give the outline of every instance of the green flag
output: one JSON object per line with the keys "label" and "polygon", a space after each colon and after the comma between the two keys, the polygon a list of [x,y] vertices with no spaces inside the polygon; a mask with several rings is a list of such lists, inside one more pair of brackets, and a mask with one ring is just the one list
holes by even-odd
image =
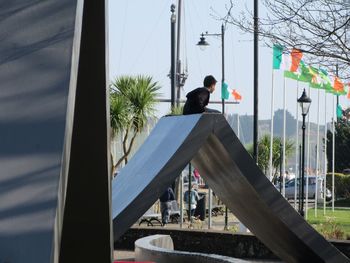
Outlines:
{"label": "green flag", "polygon": [[316,68],[312,66],[309,66],[309,72],[311,73],[312,77],[310,85],[313,88],[320,89],[324,88],[323,87],[320,75],[319,74],[319,69]]}
{"label": "green flag", "polygon": [[299,74],[297,72],[285,71],[284,72],[284,77],[296,80],[299,80]]}
{"label": "green flag", "polygon": [[283,46],[282,46],[278,44],[274,44],[273,47],[273,69],[280,69],[281,64],[282,60],[283,48],[284,50]]}
{"label": "green flag", "polygon": [[338,118],[342,118],[343,114],[343,109],[342,108],[338,103],[336,110],[337,119]]}
{"label": "green flag", "polygon": [[221,92],[221,98],[225,100],[227,100],[229,97],[228,84],[224,82],[222,83]]}
{"label": "green flag", "polygon": [[308,66],[302,61],[300,63],[300,72],[299,81],[304,82],[311,83],[312,81],[312,77],[313,77]]}
{"label": "green flag", "polygon": [[330,79],[328,75],[328,72],[325,70],[320,68],[319,71],[319,76],[320,76],[323,89],[327,90],[325,91],[329,91],[333,90],[333,87]]}

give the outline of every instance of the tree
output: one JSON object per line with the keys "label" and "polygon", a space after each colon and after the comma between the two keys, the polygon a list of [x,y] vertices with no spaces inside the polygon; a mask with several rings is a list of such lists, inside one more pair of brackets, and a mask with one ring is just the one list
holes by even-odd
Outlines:
{"label": "tree", "polygon": [[[258,33],[265,41],[269,46],[273,43],[278,43],[289,48],[296,48],[300,50],[304,53],[310,55],[309,59],[311,63],[326,67],[333,73],[335,69],[335,65],[339,65],[339,75],[344,78],[350,77],[350,72],[349,68],[350,60],[349,30],[350,18],[350,6],[349,1],[341,0],[263,0],[262,3],[265,6],[267,13],[263,18],[259,18],[258,29]],[[228,11],[226,16],[222,18],[225,22],[236,26],[245,32],[254,33],[253,14],[247,9],[238,16],[233,13],[235,9],[234,1],[230,0],[230,4],[227,9]]]}
{"label": "tree", "polygon": [[[346,119],[339,119],[335,124],[335,172],[341,173],[345,169],[350,167],[350,158],[349,160],[350,152],[350,122]],[[328,130],[327,133],[327,153],[328,167],[328,171],[332,171],[332,131]]]}
{"label": "tree", "polygon": [[158,91],[160,87],[157,82],[153,82],[151,77],[140,75],[136,77],[130,76],[122,76],[118,78],[111,84],[110,95],[110,113],[112,136],[116,136],[118,134],[123,133],[122,146],[123,154],[114,166],[113,170],[117,168],[123,161],[128,162],[128,157],[130,153],[137,135],[141,132],[148,120],[150,118],[154,117],[155,107],[159,95]]}
{"label": "tree", "polygon": [[[259,159],[258,165],[265,175],[267,175],[269,171],[269,167],[270,145],[270,135],[264,135],[258,142],[258,161]],[[273,137],[272,155],[273,177],[274,182],[276,178],[280,167],[281,158],[280,153],[280,145],[283,140],[279,137]],[[290,157],[293,152],[294,146],[290,140],[286,140],[285,151],[286,160]],[[252,156],[253,152],[253,145],[248,146],[248,151]]]}
{"label": "tree", "polygon": [[180,106],[175,106],[171,108],[171,111],[167,114],[170,115],[182,115],[183,113],[183,109],[184,105],[178,105]]}

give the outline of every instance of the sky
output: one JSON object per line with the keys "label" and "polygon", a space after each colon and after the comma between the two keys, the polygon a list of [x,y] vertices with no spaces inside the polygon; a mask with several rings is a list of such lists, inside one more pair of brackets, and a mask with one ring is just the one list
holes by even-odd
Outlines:
{"label": "sky", "polygon": [[[134,0],[109,0],[109,74],[111,82],[120,75],[148,75],[160,84],[162,99],[170,99],[170,80],[168,76],[170,69],[170,4],[178,5],[176,0],[154,0],[150,1]],[[230,4],[228,0],[182,0],[183,7],[181,47],[180,57],[183,63],[187,62],[189,76],[181,93],[181,98],[185,100],[185,95],[194,88],[202,86],[203,78],[207,75],[214,75],[218,82],[216,90],[211,97],[211,101],[217,101],[221,99],[221,38],[210,36],[205,39],[211,44],[203,52],[196,45],[202,32],[215,33],[220,33],[222,22],[214,18],[218,15],[223,17],[226,13],[226,6]],[[237,90],[242,96],[242,101],[238,105],[226,104],[225,112],[230,114],[237,113],[241,115],[253,115],[253,36],[249,34],[244,34],[234,27],[228,24],[225,29],[225,82],[232,88]],[[259,45],[259,120],[271,119],[271,96],[272,78],[274,85],[274,110],[283,108],[284,96],[284,80],[280,71],[272,72],[272,51],[260,40]],[[325,108],[325,96],[323,91],[318,95],[318,90],[313,89],[309,91],[306,85],[300,83],[298,90],[296,81],[286,79],[286,108],[295,118],[297,105],[296,101],[302,92],[302,88],[306,88],[312,102],[310,109],[310,121],[317,123],[319,106],[320,110],[320,123],[324,123],[325,113],[328,122],[331,118],[333,113],[333,95],[327,95],[327,104]],[[252,1],[235,1],[238,2],[233,12],[237,15],[246,8],[253,12]],[[170,103],[160,103],[157,107],[157,116],[168,114],[170,107]],[[350,107],[349,102],[343,95],[340,100],[342,107]],[[260,16],[264,15],[265,9],[261,4],[259,8]],[[221,110],[221,105],[213,104],[208,107]],[[232,97],[228,101],[233,101]]]}

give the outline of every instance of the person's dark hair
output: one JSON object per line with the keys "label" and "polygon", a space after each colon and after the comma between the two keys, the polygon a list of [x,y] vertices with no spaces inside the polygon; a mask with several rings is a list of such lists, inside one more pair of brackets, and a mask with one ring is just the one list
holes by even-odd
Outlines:
{"label": "person's dark hair", "polygon": [[203,83],[204,87],[210,87],[212,85],[217,83],[216,79],[211,75],[209,75],[205,77]]}

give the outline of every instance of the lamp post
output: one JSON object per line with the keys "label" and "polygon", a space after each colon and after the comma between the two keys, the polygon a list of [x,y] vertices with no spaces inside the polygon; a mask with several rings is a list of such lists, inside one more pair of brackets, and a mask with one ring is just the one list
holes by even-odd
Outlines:
{"label": "lamp post", "polygon": [[[225,28],[223,23],[221,26],[221,33],[211,34],[207,32],[201,34],[200,41],[196,44],[201,48],[199,49],[204,50],[210,44],[205,40],[205,36],[221,36],[221,41],[222,61],[222,72],[221,89],[222,89],[224,84],[225,78],[225,73],[224,48],[224,44]],[[227,230],[228,226],[228,210],[226,205],[225,210],[225,230]],[[225,112],[225,101],[223,97],[222,98],[222,114],[226,113]]]}
{"label": "lamp post", "polygon": [[170,17],[171,25],[171,67],[170,71],[171,85],[171,108],[175,107],[175,71],[176,67],[175,56],[175,43],[176,39],[175,34],[175,27],[176,21],[175,8],[176,8],[174,4],[172,4],[171,7],[171,19]]}
{"label": "lamp post", "polygon": [[[223,24],[222,23],[221,29],[221,33],[213,34],[207,33],[209,32],[203,33],[201,34],[200,41],[196,44],[202,49],[200,50],[204,50],[206,46],[209,46],[209,43],[205,40],[205,36],[221,36],[222,57],[222,74],[221,89],[224,84],[225,78],[225,74],[224,55],[224,44],[225,28]],[[225,107],[225,101],[222,97],[222,112],[224,115]]]}
{"label": "lamp post", "polygon": [[304,89],[302,94],[301,97],[297,100],[299,104],[301,107],[303,120],[302,127],[302,148],[301,169],[301,200],[299,194],[299,199],[300,209],[299,211],[300,215],[304,217],[304,210],[303,206],[304,202],[304,178],[305,168],[304,164],[305,158],[305,127],[306,129],[305,122],[305,118],[309,111],[310,103],[311,105],[311,100],[307,95],[305,89]]}

